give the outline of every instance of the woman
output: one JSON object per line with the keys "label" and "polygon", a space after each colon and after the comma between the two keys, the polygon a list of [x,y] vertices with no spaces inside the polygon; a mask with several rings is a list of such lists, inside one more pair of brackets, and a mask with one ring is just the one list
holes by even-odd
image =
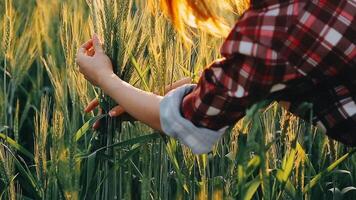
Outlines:
{"label": "woman", "polygon": [[[293,112],[303,102],[313,103],[313,122],[330,137],[349,145],[356,146],[356,46],[355,42],[356,30],[356,0],[350,0],[251,0],[250,8],[246,10],[226,39],[221,48],[222,59],[217,60],[204,70],[197,85],[186,84],[170,92],[164,97],[140,90],[121,80],[113,73],[110,59],[105,55],[97,35],[80,47],[77,56],[77,61],[80,70],[91,83],[99,87],[116,101],[123,109],[117,109],[109,114],[115,117],[124,110],[132,116],[155,129],[163,131],[167,135],[177,138],[184,144],[190,147],[197,154],[208,152],[228,127],[233,125],[245,115],[245,111],[255,103],[268,98],[279,101],[287,101],[289,109]],[[164,0],[165,9],[178,30],[183,30],[184,21],[175,8],[180,3],[192,10],[196,18],[202,22],[218,20],[212,13],[204,0],[197,1],[189,0],[182,1]],[[95,102],[86,109],[90,112],[95,106]]]}

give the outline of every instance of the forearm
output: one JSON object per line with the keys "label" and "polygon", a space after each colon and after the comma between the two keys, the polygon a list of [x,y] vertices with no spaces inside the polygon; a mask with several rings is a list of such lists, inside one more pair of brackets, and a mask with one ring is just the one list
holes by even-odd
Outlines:
{"label": "forearm", "polygon": [[104,93],[108,95],[124,108],[126,112],[130,114],[131,116],[157,130],[161,130],[160,120],[159,113],[159,105],[162,98],[161,96],[151,93],[143,91],[132,86],[119,78],[114,74],[107,77],[103,77],[103,79],[99,85],[102,89]]}

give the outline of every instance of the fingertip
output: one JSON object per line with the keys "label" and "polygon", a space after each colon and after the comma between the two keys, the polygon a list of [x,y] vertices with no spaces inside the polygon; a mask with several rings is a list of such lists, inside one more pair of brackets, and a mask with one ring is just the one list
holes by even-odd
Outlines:
{"label": "fingertip", "polygon": [[121,115],[121,114],[125,113],[125,111],[122,107],[121,109],[117,111],[117,115]]}
{"label": "fingertip", "polygon": [[96,99],[91,100],[91,102],[89,102],[89,104],[85,107],[84,111],[86,112],[90,112],[96,107],[100,104],[99,103],[98,99],[94,98]]}
{"label": "fingertip", "polygon": [[95,107],[94,105],[94,107],[91,105],[87,106],[84,110],[84,112],[88,113],[92,112]]}
{"label": "fingertip", "polygon": [[81,45],[79,49],[83,51],[87,50],[89,48],[93,45],[93,40],[91,39],[85,42],[85,43]]}
{"label": "fingertip", "polygon": [[92,128],[94,129],[98,129],[100,127],[100,123],[101,122],[97,121],[93,124]]}
{"label": "fingertip", "polygon": [[115,112],[117,111],[112,110],[110,111],[109,112],[109,116],[111,117],[115,117],[117,113]]}

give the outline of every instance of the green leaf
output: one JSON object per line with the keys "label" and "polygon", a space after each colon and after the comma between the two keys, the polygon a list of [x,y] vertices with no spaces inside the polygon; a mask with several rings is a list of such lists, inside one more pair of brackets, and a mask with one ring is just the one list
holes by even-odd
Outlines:
{"label": "green leaf", "polygon": [[2,196],[4,196],[7,189],[10,185],[12,183],[13,183],[16,178],[18,174],[17,174],[13,176],[10,180],[3,188],[3,190],[1,194],[0,195],[0,199],[4,199],[4,197]]}
{"label": "green leaf", "polygon": [[131,139],[126,140],[121,142],[115,143],[114,144],[103,147],[100,148],[91,153],[82,155],[79,155],[80,158],[86,158],[94,155],[101,151],[107,150],[109,148],[117,148],[132,145],[136,144],[140,144],[148,142],[148,141],[156,139],[160,137],[159,133],[152,133],[154,134],[145,135],[141,136]]}
{"label": "green leaf", "polygon": [[102,115],[96,116],[91,119],[84,124],[75,134],[74,136],[75,140],[75,141],[79,141],[80,138],[84,136],[87,131],[91,128],[96,121],[101,119],[107,116],[108,116],[108,114],[104,114]]}
{"label": "green leaf", "polygon": [[169,158],[171,162],[173,167],[175,170],[177,174],[178,179],[177,180],[178,182],[188,194],[189,192],[189,188],[185,181],[185,177],[181,170],[180,166],[179,166],[177,158],[175,155],[177,148],[177,141],[171,138],[170,138],[168,142],[167,144],[166,142],[166,151]]}
{"label": "green leaf", "polygon": [[296,154],[296,149],[294,148],[292,148],[289,154],[286,154],[283,160],[284,160],[283,165],[283,169],[278,169],[276,174],[276,178],[279,183],[281,184],[282,190],[286,191],[288,195],[289,195],[293,198],[295,198],[296,194],[296,190],[292,183],[289,181],[289,177],[292,171]]}
{"label": "green leaf", "polygon": [[256,156],[252,156],[254,157],[248,162],[246,170],[246,177],[249,177],[256,169],[260,164],[261,162],[261,160],[259,156],[255,155]]}
{"label": "green leaf", "polygon": [[303,191],[304,195],[307,192],[317,184],[321,179],[321,178],[326,176],[334,170],[337,166],[348,158],[353,154],[356,152],[356,149],[355,149],[347,153],[341,157],[329,166],[324,170],[316,175],[305,187]]}
{"label": "green leaf", "polygon": [[285,155],[283,164],[283,168],[282,170],[278,170],[276,176],[279,181],[283,184],[287,181],[293,168],[294,160],[296,152],[295,148],[294,150],[293,148],[288,156],[287,155],[287,154]]}
{"label": "green leaf", "polygon": [[139,152],[141,145],[132,149],[123,155],[123,157],[118,160],[118,165],[115,165],[112,167],[107,171],[105,176],[97,186],[96,190],[94,191],[98,191],[102,186],[102,185],[107,178],[111,175],[113,171],[118,170],[121,165],[127,160]]}
{"label": "green leaf", "polygon": [[337,188],[330,188],[328,191],[332,192],[333,196],[333,200],[341,200],[342,199],[342,195],[341,191]]}
{"label": "green leaf", "polygon": [[286,181],[289,177],[292,171],[294,164],[295,157],[296,153],[296,149],[294,148],[292,148],[290,153],[286,161],[286,164],[283,170],[283,180]]}
{"label": "green leaf", "polygon": [[279,170],[278,168],[276,178],[279,183],[285,187],[283,188],[286,193],[293,199],[295,199],[297,194],[296,191],[295,187],[294,186],[290,181],[290,180],[286,179],[288,180],[283,180],[283,172],[280,168]]}
{"label": "green leaf", "polygon": [[351,186],[343,188],[341,192],[342,194],[343,195],[349,192],[349,191],[353,191],[354,190],[355,192],[356,188],[356,187]]}
{"label": "green leaf", "polygon": [[17,142],[11,138],[2,133],[0,133],[0,138],[7,142],[10,146],[18,151],[24,155],[32,160],[34,159],[34,158],[33,154],[28,151],[27,150],[27,149],[22,146]]}
{"label": "green leaf", "polygon": [[131,62],[140,78],[140,79],[142,82],[146,91],[149,91],[149,89],[148,85],[145,80],[143,76],[143,72],[140,69],[138,64],[136,60],[132,55],[131,57]]}
{"label": "green leaf", "polygon": [[27,188],[31,189],[35,195],[36,197],[36,199],[42,199],[42,193],[43,189],[39,186],[41,185],[39,180],[34,176],[33,175],[30,170],[27,166],[23,160],[23,163],[25,164],[22,164],[9,148],[5,145],[3,143],[3,145],[8,151],[10,156],[11,155],[13,158],[13,160],[20,174],[29,184],[30,185],[24,184],[28,186]]}
{"label": "green leaf", "polygon": [[244,200],[248,200],[252,199],[253,196],[256,192],[261,183],[260,178],[258,175],[257,177],[250,182],[248,183],[246,191],[244,194],[242,199]]}

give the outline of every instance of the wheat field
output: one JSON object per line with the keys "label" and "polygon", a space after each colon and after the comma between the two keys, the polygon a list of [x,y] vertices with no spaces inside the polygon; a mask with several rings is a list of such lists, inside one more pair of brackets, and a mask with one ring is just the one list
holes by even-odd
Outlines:
{"label": "wheat field", "polygon": [[[219,56],[219,46],[223,40],[196,30],[191,43],[184,42],[160,10],[156,0],[148,4],[146,0],[0,0],[0,184],[0,199],[39,199],[58,200],[96,199],[100,200],[123,199],[270,199],[356,199],[356,151],[329,139],[306,121],[300,120],[273,102],[260,102],[247,111],[246,117],[229,130],[209,154],[197,156],[174,139],[162,136],[155,131],[127,116],[111,118],[105,113],[117,104],[98,89],[90,85],[79,72],[75,60],[76,49],[95,32],[102,38],[106,52],[112,60],[115,72],[124,80],[142,89],[164,95],[166,86],[183,77],[191,77],[197,82],[198,72]],[[82,112],[86,105],[95,97],[100,99],[104,114]],[[229,20],[234,21],[243,10],[235,0],[230,0],[227,5],[231,11]],[[302,109],[312,116],[311,105],[306,103]],[[98,131],[91,127],[96,120],[102,120]]]}

